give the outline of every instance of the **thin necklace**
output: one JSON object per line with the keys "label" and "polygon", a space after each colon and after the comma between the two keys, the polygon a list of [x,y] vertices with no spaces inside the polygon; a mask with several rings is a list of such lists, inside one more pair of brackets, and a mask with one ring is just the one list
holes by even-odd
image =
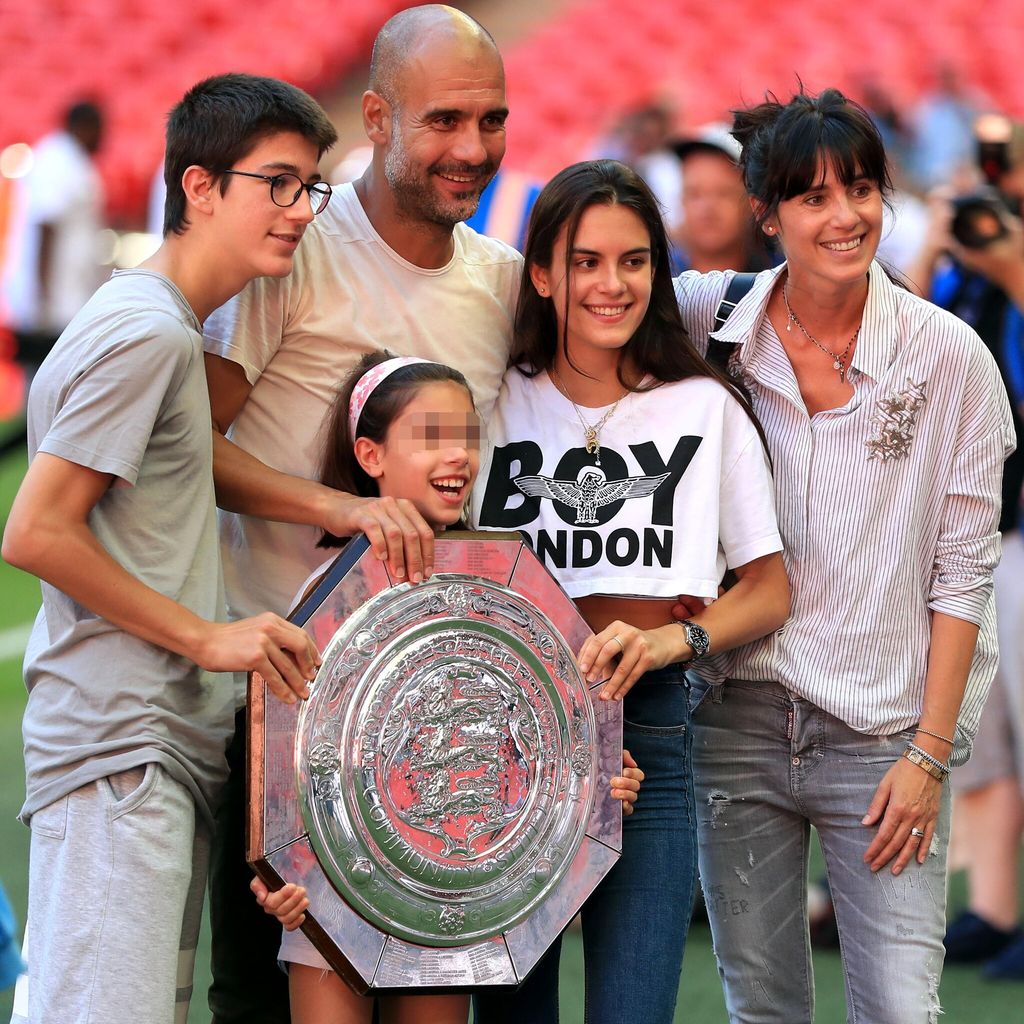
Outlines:
{"label": "thin necklace", "polygon": [[556,370],[552,367],[550,371],[551,376],[558,389],[571,404],[584,430],[586,452],[595,456],[595,462],[596,466],[601,466],[599,432],[615,412],[624,395],[620,396],[604,414],[596,424],[590,424],[583,416],[580,409],[573,400]]}
{"label": "thin necklace", "polygon": [[840,381],[846,383],[846,359],[860,332],[860,324],[855,331],[841,354],[837,354],[814,338],[804,326],[791,307],[788,298],[788,282],[784,285],[783,292],[784,300],[788,315],[789,322],[786,328],[787,332],[790,332],[794,323],[808,340],[821,351],[833,359],[833,368],[839,372]]}

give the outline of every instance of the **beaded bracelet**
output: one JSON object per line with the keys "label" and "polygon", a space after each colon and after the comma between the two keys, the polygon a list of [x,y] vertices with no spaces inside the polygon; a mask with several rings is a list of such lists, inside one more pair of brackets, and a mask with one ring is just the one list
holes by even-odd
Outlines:
{"label": "beaded bracelet", "polygon": [[954,745],[954,740],[937,733],[933,732],[918,725],[914,731],[919,732],[931,737],[942,741],[952,746]]}
{"label": "beaded bracelet", "polygon": [[949,767],[915,744],[909,742],[902,756],[923,769],[942,783],[949,774]]}
{"label": "beaded bracelet", "polygon": [[948,764],[940,760],[930,753],[913,742],[907,744],[909,750],[914,751],[920,755],[926,760],[941,770],[948,773],[950,769]]}

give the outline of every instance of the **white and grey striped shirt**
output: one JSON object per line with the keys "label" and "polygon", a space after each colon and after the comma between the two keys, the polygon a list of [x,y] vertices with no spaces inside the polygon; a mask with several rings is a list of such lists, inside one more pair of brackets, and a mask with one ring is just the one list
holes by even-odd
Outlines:
{"label": "white and grey striped shirt", "polygon": [[[777,276],[784,268],[764,272],[715,337],[736,346],[729,369],[748,383],[773,456],[778,519],[793,596],[791,618],[779,632],[717,659],[708,675],[776,681],[862,732],[883,735],[906,729],[919,721],[928,658],[931,610],[979,624],[980,636],[958,722],[954,765],[966,760],[997,660],[991,576],[1000,554],[998,527],[1002,463],[1015,444],[1007,396],[993,358],[975,333],[956,317],[892,284],[878,264],[872,265],[863,322],[849,377],[855,393],[847,405],[808,416],[792,367],[764,311]],[[675,281],[685,325],[698,348],[704,351],[716,312],[732,274],[687,272]]]}

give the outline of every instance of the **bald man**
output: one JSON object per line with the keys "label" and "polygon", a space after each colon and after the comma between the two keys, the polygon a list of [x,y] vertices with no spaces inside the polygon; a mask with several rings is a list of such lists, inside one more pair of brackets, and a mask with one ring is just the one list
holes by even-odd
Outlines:
{"label": "bald man", "polygon": [[[452,8],[434,5],[405,10],[386,23],[374,43],[369,88],[363,97],[363,124],[375,155],[361,180],[336,188],[330,205],[307,229],[289,279],[259,279],[205,324],[205,348],[214,427],[214,461],[221,534],[229,612],[235,618],[268,608],[285,614],[298,588],[324,557],[314,546],[323,528],[340,537],[365,533],[379,557],[386,558],[397,578],[421,579],[431,571],[433,534],[410,503],[350,496],[317,484],[320,428],[339,382],[365,352],[380,349],[449,363],[467,375],[483,417],[490,413],[506,363],[522,259],[514,249],[465,227],[504,155],[506,107],[503,65],[493,40],[477,22]],[[281,929],[258,908],[247,888],[251,876],[244,859],[244,718],[240,711],[229,757],[234,767],[218,822],[211,874],[214,982],[209,998],[215,1024],[286,1021],[288,1014],[286,979],[275,967]]]}

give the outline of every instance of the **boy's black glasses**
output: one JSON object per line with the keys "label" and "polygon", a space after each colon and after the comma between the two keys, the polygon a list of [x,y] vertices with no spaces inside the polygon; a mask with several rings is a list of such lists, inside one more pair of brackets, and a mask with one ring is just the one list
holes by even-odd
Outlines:
{"label": "boy's black glasses", "polygon": [[226,170],[219,173],[251,177],[269,182],[272,201],[279,207],[285,208],[293,206],[299,199],[304,189],[309,195],[311,206],[314,215],[320,214],[329,203],[332,193],[331,186],[323,182],[307,184],[296,175],[291,173],[281,173],[274,176],[236,170]]}

